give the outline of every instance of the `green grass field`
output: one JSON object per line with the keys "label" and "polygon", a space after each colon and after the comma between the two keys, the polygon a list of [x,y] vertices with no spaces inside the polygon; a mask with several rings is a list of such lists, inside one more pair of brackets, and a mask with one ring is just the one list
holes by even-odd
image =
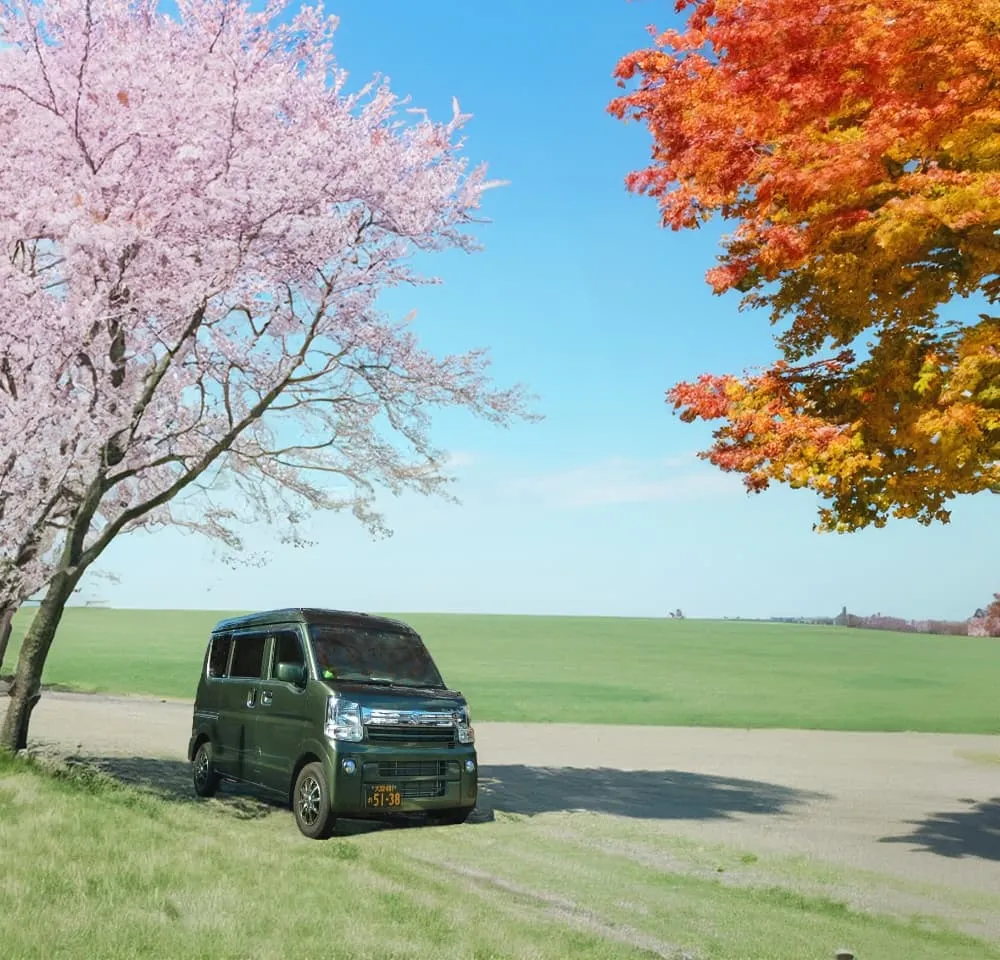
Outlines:
{"label": "green grass field", "polygon": [[[996,680],[1000,673],[1000,642],[988,639],[922,636],[826,627],[724,621],[401,614],[421,632],[448,682],[467,694],[476,720],[565,721],[616,724],[698,725],[1000,733]],[[49,659],[45,682],[96,691],[145,693],[178,698],[192,698],[211,624],[226,614],[217,612],[109,610],[72,608],[67,611]],[[18,640],[32,614],[20,613],[6,668],[12,668]]]}
{"label": "green grass field", "polygon": [[[997,946],[967,933],[983,918],[1000,916],[1000,894],[938,892],[862,874],[845,874],[797,859],[765,857],[673,838],[667,821],[639,821],[594,814],[552,813],[528,818],[501,814],[492,822],[456,827],[369,831],[317,844],[300,837],[290,816],[239,797],[197,803],[176,795],[158,796],[83,769],[47,770],[34,762],[0,756],[0,940],[3,956],[25,960],[96,957],[106,960],[147,957],[261,960],[284,956],[397,960],[407,958],[628,960],[691,957],[715,960],[801,960],[830,957],[837,946],[851,946],[863,960],[1000,960]],[[187,778],[186,765],[165,761],[160,782]],[[883,914],[866,912],[876,890]]]}

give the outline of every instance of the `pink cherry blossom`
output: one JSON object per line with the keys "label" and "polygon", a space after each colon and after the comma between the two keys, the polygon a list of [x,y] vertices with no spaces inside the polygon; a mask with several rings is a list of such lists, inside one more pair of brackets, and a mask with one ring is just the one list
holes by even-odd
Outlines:
{"label": "pink cherry blossom", "polygon": [[[0,285],[6,294],[0,345],[0,607],[14,606],[34,591],[74,583],[115,536],[140,526],[180,524],[238,547],[232,490],[244,518],[279,522],[306,509],[347,509],[378,530],[375,489],[444,493],[443,455],[430,441],[431,414],[436,407],[459,406],[500,425],[529,415],[523,390],[493,385],[484,351],[440,357],[422,348],[407,325],[380,312],[379,293],[398,284],[436,281],[415,276],[409,262],[416,251],[477,248],[467,229],[490,182],[461,156],[462,112],[441,124],[413,114],[380,78],[351,94],[332,54],[336,20],[311,6],[280,25],[288,0],[274,0],[260,13],[235,0],[180,0],[178,18],[164,16],[154,0],[9,0],[0,3]],[[225,484],[231,492],[224,507],[213,493]]]}

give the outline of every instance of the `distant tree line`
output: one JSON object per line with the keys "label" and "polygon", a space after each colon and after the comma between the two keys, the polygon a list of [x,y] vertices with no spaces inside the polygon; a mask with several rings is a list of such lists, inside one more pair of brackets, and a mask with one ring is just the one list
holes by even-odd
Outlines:
{"label": "distant tree line", "polygon": [[863,617],[848,613],[846,626],[865,629],[885,630],[908,633],[961,636],[969,636],[969,621],[929,620],[912,620],[878,614]]}
{"label": "distant tree line", "polygon": [[907,633],[955,636],[1000,637],[1000,592],[990,605],[976,610],[972,617],[959,621],[936,619],[908,619],[876,613],[867,617],[849,613],[845,605],[836,617],[777,617],[763,618],[723,617],[727,620],[817,625],[893,631]]}
{"label": "distant tree line", "polygon": [[845,607],[833,623],[839,625],[856,628],[894,631],[898,632],[939,635],[964,636],[1000,637],[1000,594],[996,594],[992,603],[984,609],[977,609],[971,618],[959,621],[932,619],[913,620],[884,615],[880,613],[868,616],[858,616],[847,612]]}

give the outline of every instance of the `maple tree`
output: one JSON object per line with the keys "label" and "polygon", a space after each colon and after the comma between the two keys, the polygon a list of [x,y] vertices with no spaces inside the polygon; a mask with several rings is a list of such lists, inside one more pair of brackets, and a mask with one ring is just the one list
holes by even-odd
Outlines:
{"label": "maple tree", "polygon": [[722,421],[704,457],[724,470],[740,472],[751,492],[763,490],[773,481],[813,490],[821,499],[819,529],[851,531],[895,517],[948,521],[951,497],[1000,487],[1000,320],[983,312],[972,323],[947,316],[948,302],[975,295],[991,305],[1000,295],[1000,2],[950,0],[831,0],[818,5],[791,0],[679,0],[676,11],[688,13],[683,29],[653,32],[653,46],[622,57],[614,72],[625,91],[608,106],[615,117],[642,121],[654,136],[651,163],[627,177],[629,189],[657,198],[663,223],[675,230],[698,227],[716,216],[735,224],[707,278],[716,293],[739,291],[742,306],[768,309],[779,357],[770,367],[737,375],[704,375],[669,389],[667,397],[683,420]]}
{"label": "maple tree", "polygon": [[458,406],[499,425],[533,417],[521,386],[501,389],[490,379],[485,351],[437,357],[421,347],[407,321],[395,321],[378,310],[377,297],[387,287],[425,282],[409,265],[413,252],[477,248],[468,230],[489,180],[461,156],[461,112],[444,123],[400,116],[403,102],[380,80],[349,94],[332,50],[336,21],[307,6],[286,17],[286,0],[273,0],[260,12],[237,0],[180,0],[173,18],[158,11],[156,0],[9,0],[0,4],[0,112],[5,134],[0,151],[0,279],[6,298],[0,338],[0,610],[6,616],[39,589],[44,595],[20,649],[0,747],[23,747],[43,670],[65,603],[83,574],[117,536],[142,527],[183,526],[240,549],[240,523],[268,520],[293,533],[308,510],[347,509],[377,533],[382,527],[375,490],[447,495],[448,471],[428,432],[434,408]]}

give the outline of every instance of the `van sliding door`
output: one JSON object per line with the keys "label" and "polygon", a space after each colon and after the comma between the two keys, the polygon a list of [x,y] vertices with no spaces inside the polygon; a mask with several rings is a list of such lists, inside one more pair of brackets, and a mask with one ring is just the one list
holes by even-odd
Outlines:
{"label": "van sliding door", "polygon": [[218,727],[219,739],[216,762],[221,773],[243,780],[251,780],[253,761],[250,755],[253,744],[253,727],[256,716],[267,636],[264,632],[235,632],[229,671],[220,694]]}
{"label": "van sliding door", "polygon": [[311,732],[310,721],[318,724],[322,715],[315,716],[309,711],[307,684],[297,685],[276,679],[278,663],[292,663],[306,668],[305,652],[299,632],[294,626],[279,628],[273,633],[269,669],[264,671],[264,678],[261,682],[253,739],[255,767],[251,775],[255,781],[286,797],[290,795],[293,766],[302,750],[302,745]]}

